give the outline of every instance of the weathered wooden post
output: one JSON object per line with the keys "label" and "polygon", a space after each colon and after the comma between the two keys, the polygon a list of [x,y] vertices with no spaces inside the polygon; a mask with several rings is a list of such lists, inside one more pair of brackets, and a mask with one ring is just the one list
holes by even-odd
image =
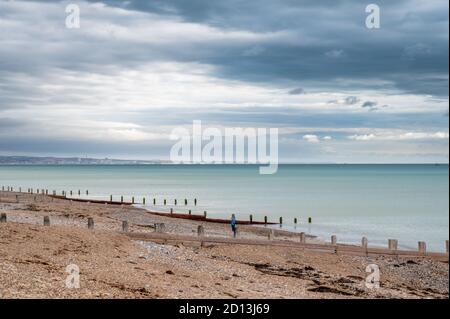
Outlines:
{"label": "weathered wooden post", "polygon": [[43,221],[44,226],[50,226],[50,217],[48,216],[44,216]]}
{"label": "weathered wooden post", "polygon": [[251,213],[249,217],[250,223],[253,223],[253,216]]}
{"label": "weathered wooden post", "polygon": [[154,198],[153,201],[153,205],[156,205],[156,198]]}
{"label": "weathered wooden post", "polygon": [[46,189],[45,192],[46,195],[48,195],[48,189]]}
{"label": "weathered wooden post", "polygon": [[393,251],[397,251],[398,247],[398,240],[393,239],[389,239],[388,242],[388,246],[389,250]]}
{"label": "weathered wooden post", "polygon": [[270,229],[268,233],[268,240],[273,240],[274,238],[274,230],[272,229]]}
{"label": "weathered wooden post", "polygon": [[301,232],[300,235],[300,243],[306,243],[306,234],[303,232]]}
{"label": "weathered wooden post", "polygon": [[280,227],[282,227],[283,222],[283,218],[281,217],[280,216],[279,221]]}
{"label": "weathered wooden post", "polygon": [[135,204],[135,199],[133,195],[132,200],[132,204]]}
{"label": "weathered wooden post", "polygon": [[184,201],[186,207],[188,204],[188,200],[186,199]]}
{"label": "weathered wooden post", "polygon": [[426,243],[422,241],[419,241],[418,244],[418,249],[419,253],[424,254],[426,254]]}
{"label": "weathered wooden post", "polygon": [[[39,188],[38,190],[37,188],[37,194],[41,193],[40,192]],[[9,188],[8,186],[8,190],[9,192]]]}
{"label": "weathered wooden post", "polygon": [[128,232],[129,226],[128,221],[123,221],[122,224],[122,231],[124,232]]}
{"label": "weathered wooden post", "polygon": [[165,198],[164,200],[164,205],[168,204],[167,203],[167,200]]}
{"label": "weathered wooden post", "polygon": [[297,218],[294,218],[294,226],[296,227],[298,222]]}
{"label": "weathered wooden post", "polygon": [[74,195],[73,194],[72,190],[70,190],[70,196]]}
{"label": "weathered wooden post", "polygon": [[123,196],[121,196],[121,202],[123,205]]}
{"label": "weathered wooden post", "polygon": [[113,195],[110,195],[110,201],[112,204],[113,200]]}
{"label": "weathered wooden post", "polygon": [[146,200],[144,196],[143,199],[143,205],[146,205]]}
{"label": "weathered wooden post", "polygon": [[199,237],[203,237],[204,235],[204,229],[203,225],[198,225],[197,229],[197,233]]}
{"label": "weathered wooden post", "polygon": [[19,188],[19,192],[21,193],[22,192],[22,188],[20,186]]}
{"label": "weathered wooden post", "polygon": [[170,214],[173,214],[173,208],[170,208]]}
{"label": "weathered wooden post", "polygon": [[88,196],[89,195],[89,191],[87,189],[86,191],[86,195]]}
{"label": "weathered wooden post", "polygon": [[308,223],[311,224],[312,222],[312,217],[309,217],[308,219]]}
{"label": "weathered wooden post", "polygon": [[362,237],[361,244],[362,248],[363,247],[366,251],[368,247],[368,239],[366,237]]}
{"label": "weathered wooden post", "polygon": [[337,236],[336,235],[332,235],[331,238],[331,244],[333,245],[337,245]]}
{"label": "weathered wooden post", "polygon": [[0,216],[0,223],[6,223],[7,221],[7,214],[5,213],[1,213]]}
{"label": "weathered wooden post", "polygon": [[94,219],[90,217],[88,219],[88,229],[93,230],[94,228]]}
{"label": "weathered wooden post", "polygon": [[176,207],[177,203],[177,199],[174,200],[174,204]]}
{"label": "weathered wooden post", "polygon": [[204,211],[204,217],[206,220],[207,216],[207,211]]}
{"label": "weathered wooden post", "polygon": [[264,224],[267,225],[268,221],[267,216],[264,216]]}
{"label": "weathered wooden post", "polygon": [[190,216],[192,213],[192,211],[190,209],[188,213],[189,213]]}
{"label": "weathered wooden post", "polygon": [[446,248],[446,252],[448,255],[449,251],[449,240],[446,240],[445,242]]}
{"label": "weathered wooden post", "polygon": [[81,190],[78,190],[78,196],[81,196]]}
{"label": "weathered wooden post", "polygon": [[197,206],[197,199],[195,197],[194,201],[194,205]]}

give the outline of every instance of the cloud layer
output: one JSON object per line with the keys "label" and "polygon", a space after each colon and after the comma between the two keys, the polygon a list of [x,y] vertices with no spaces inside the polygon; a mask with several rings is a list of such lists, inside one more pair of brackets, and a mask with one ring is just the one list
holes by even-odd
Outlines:
{"label": "cloud layer", "polygon": [[69,29],[65,27],[67,1],[0,1],[0,154],[67,155],[112,156],[126,158],[168,158],[171,142],[168,138],[173,127],[191,125],[193,120],[202,120],[205,125],[221,127],[229,126],[276,127],[280,129],[280,161],[311,162],[419,162],[448,161],[448,2],[411,0],[381,1],[381,29],[372,30],[365,27],[365,5],[359,1],[319,1],[264,0],[256,2],[237,0],[226,1],[182,0],[78,2],[81,12],[81,29]]}

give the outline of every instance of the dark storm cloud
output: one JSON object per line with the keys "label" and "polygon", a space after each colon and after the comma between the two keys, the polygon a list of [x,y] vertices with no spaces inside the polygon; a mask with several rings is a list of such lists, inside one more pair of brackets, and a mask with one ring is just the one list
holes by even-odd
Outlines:
{"label": "dark storm cloud", "polygon": [[[381,29],[369,30],[365,25],[365,3],[358,1],[321,1],[267,0],[255,1],[233,0],[228,1],[184,0],[125,1],[111,0],[103,3],[125,9],[158,14],[215,27],[224,30],[245,30],[262,33],[287,31],[291,39],[284,41],[268,41],[262,47],[240,41],[221,43],[213,42],[195,47],[180,44],[167,48],[147,44],[143,46],[130,46],[101,57],[103,63],[138,63],[144,59],[168,59],[207,63],[217,66],[217,76],[247,81],[266,82],[301,81],[305,83],[318,81],[338,90],[347,88],[342,79],[358,80],[360,85],[352,84],[353,89],[365,88],[364,80],[377,78],[381,84],[371,84],[372,89],[397,89],[406,93],[430,94],[442,96],[448,96],[448,1],[427,1],[426,5],[410,0],[388,1],[378,1],[381,11]],[[71,63],[82,64],[96,61],[96,52],[114,50],[113,43],[88,43],[80,47],[81,51],[94,53],[92,57],[80,56],[74,60],[55,57],[69,68]]]}

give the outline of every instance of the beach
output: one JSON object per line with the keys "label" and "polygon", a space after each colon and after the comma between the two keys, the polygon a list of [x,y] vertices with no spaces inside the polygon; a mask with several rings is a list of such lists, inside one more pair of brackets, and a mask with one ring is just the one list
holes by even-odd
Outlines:
{"label": "beach", "polygon": [[[122,222],[126,220],[129,224],[128,233],[154,234],[154,223],[164,223],[166,233],[187,236],[196,236],[199,224],[203,226],[206,237],[232,238],[229,225],[157,216],[132,206],[110,205],[76,202],[41,195],[7,192],[0,192],[0,213],[7,214],[7,223],[0,223],[0,298],[233,298],[448,298],[448,258],[444,261],[428,258],[385,256],[362,256],[331,253],[291,247],[260,245],[173,243],[162,244],[154,241],[134,239],[122,231]],[[267,240],[267,228],[241,225],[239,229],[239,238],[251,240]],[[80,287],[76,289],[66,288],[66,266],[76,264],[80,271]],[[380,288],[371,289],[366,286],[366,266],[376,264],[380,271]],[[288,242],[298,241],[298,234],[283,231],[275,232],[277,242]],[[93,218],[95,225],[93,230],[87,228],[88,218]],[[50,216],[50,226],[43,226],[43,216]],[[317,238],[307,236],[306,241],[310,243],[320,243]]]}

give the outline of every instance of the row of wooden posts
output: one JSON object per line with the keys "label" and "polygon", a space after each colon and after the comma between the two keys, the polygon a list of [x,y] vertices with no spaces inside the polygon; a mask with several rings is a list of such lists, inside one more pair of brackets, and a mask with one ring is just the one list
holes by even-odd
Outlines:
{"label": "row of wooden posts", "polygon": [[[388,239],[388,249],[391,251],[398,251],[398,240],[394,239]],[[154,223],[154,231],[160,233],[164,233],[166,228],[164,223]],[[418,252],[424,254],[427,252],[426,243],[422,241],[418,241]],[[201,237],[205,236],[205,230],[203,225],[198,225],[197,230],[197,235]],[[369,241],[367,237],[363,237],[361,241],[361,246],[367,250]],[[122,222],[122,232],[129,232],[129,224],[126,220]],[[90,217],[87,222],[88,229],[93,230],[94,228],[94,219]],[[43,226],[50,226],[50,216],[43,216]],[[274,240],[275,236],[275,231],[271,228],[268,233],[268,240]],[[6,213],[0,213],[0,223],[7,223],[7,217]],[[300,243],[306,243],[306,235],[303,231],[299,235],[299,239]],[[331,245],[338,245],[337,239],[337,235],[331,235]],[[445,241],[446,249],[446,253],[449,253],[449,241],[447,240]]]}
{"label": "row of wooden posts", "polygon": [[[31,194],[37,194],[48,195],[49,191],[46,189],[38,189],[34,190],[33,188],[28,188],[27,192]],[[13,192],[15,188],[8,186],[6,189],[9,192]],[[279,222],[280,228],[283,224],[283,217],[279,217]],[[293,221],[295,226],[297,226],[299,219],[294,217]],[[267,216],[264,216],[264,225],[269,223]],[[253,215],[250,213],[249,218],[250,223],[253,223]],[[67,197],[67,192],[62,190],[61,195]],[[120,203],[124,203],[124,196],[120,196]],[[308,217],[308,224],[312,224],[312,217]],[[136,204],[135,198],[133,195],[132,199],[131,204]],[[142,201],[143,205],[147,204],[145,196]],[[113,195],[110,195],[109,201],[113,203]],[[165,198],[162,203],[166,206],[168,201]],[[204,218],[207,218],[207,211],[204,211],[203,214]],[[174,198],[174,205],[178,205],[178,200]],[[188,199],[184,199],[184,203],[187,207],[188,203]],[[156,205],[157,200],[153,197],[153,205]],[[57,191],[52,191],[52,195],[55,196],[57,195]],[[197,197],[194,200],[194,205],[197,206]],[[173,214],[174,212],[173,208],[171,208],[169,213]],[[189,210],[187,214],[192,215],[192,210]],[[68,193],[73,197],[73,190]],[[89,196],[89,191],[87,190],[84,192]],[[6,191],[5,190],[5,186],[2,186],[2,191]],[[78,195],[81,195],[81,190],[78,190]],[[19,192],[22,192],[22,188],[19,188]]]}
{"label": "row of wooden posts", "polygon": [[[38,189],[28,188],[26,192],[32,194],[37,193],[35,194],[49,195],[48,189]],[[14,192],[14,188],[10,186],[2,186],[2,191]],[[73,197],[74,193],[71,189],[68,194],[66,191],[61,191],[62,196],[66,197],[69,195]],[[137,204],[134,195],[132,198],[131,204]],[[142,204],[146,206],[146,199],[144,196],[142,199]],[[198,202],[197,198],[194,198],[193,203],[194,201],[194,206],[197,206]],[[168,203],[168,199],[163,199],[163,204],[166,206]],[[124,204],[124,196],[120,196],[120,202]],[[186,197],[184,200],[184,205],[187,206],[188,204],[188,200]],[[57,191],[53,190],[51,194],[56,197]],[[178,204],[178,200],[174,198],[174,205],[177,206]],[[153,197],[153,205],[156,205],[157,199]],[[78,196],[81,196],[82,190],[77,190]],[[113,195],[110,195],[110,202],[113,202]],[[89,193],[89,189],[84,192],[88,197]],[[20,186],[18,192],[22,193],[22,189]]]}

